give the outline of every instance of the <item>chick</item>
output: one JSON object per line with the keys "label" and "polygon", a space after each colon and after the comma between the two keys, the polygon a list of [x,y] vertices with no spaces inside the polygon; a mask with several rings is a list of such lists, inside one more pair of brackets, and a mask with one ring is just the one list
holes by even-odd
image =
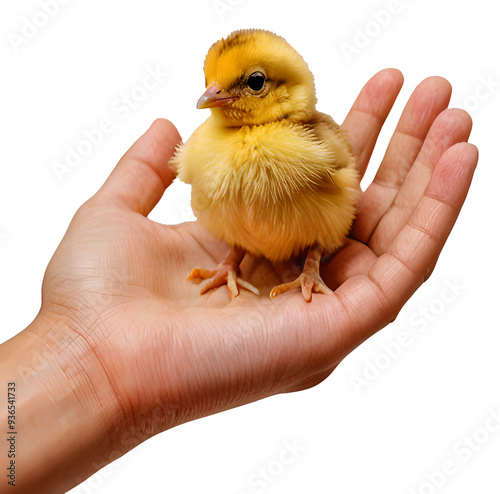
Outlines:
{"label": "chick", "polygon": [[269,31],[252,29],[236,31],[213,45],[208,52],[204,65],[206,90],[197,103],[197,109],[211,108],[211,115],[176,152],[169,164],[181,180],[192,185],[192,209],[201,225],[232,247],[230,254],[213,270],[194,268],[188,278],[195,281],[207,279],[200,293],[227,284],[231,299],[239,295],[238,285],[258,294],[258,289],[238,277],[240,264],[246,252],[256,256],[263,256],[272,262],[288,260],[308,251],[302,273],[295,281],[277,286],[270,293],[271,298],[295,288],[300,288],[306,301],[311,301],[312,292],[327,294],[332,293],[319,276],[320,256],[330,254],[343,244],[352,224],[359,191],[359,179],[347,137],[330,116],[317,111],[313,76],[304,60],[284,39]]}

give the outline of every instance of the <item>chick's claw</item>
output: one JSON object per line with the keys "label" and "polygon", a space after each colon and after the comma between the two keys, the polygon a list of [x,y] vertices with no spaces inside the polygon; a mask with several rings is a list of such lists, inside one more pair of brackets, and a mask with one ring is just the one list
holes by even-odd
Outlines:
{"label": "chick's claw", "polygon": [[192,281],[197,284],[201,283],[202,281],[210,278],[215,275],[215,271],[213,270],[209,270],[198,268],[193,268],[187,278],[188,281]]}
{"label": "chick's claw", "polygon": [[231,299],[234,299],[239,293],[238,287],[235,283],[236,275],[234,268],[232,266],[225,264],[221,264],[214,270],[209,270],[198,268],[194,268],[190,273],[187,279],[199,283],[204,280],[206,280],[201,289],[199,294],[204,294],[210,290],[227,284],[228,289]]}
{"label": "chick's claw", "polygon": [[310,302],[312,298],[312,293],[333,294],[333,292],[323,281],[320,276],[319,271],[321,255],[321,250],[316,246],[312,246],[309,250],[302,273],[293,281],[276,286],[270,293],[270,297],[273,298],[281,294],[299,287],[306,302]]}
{"label": "chick's claw", "polygon": [[273,288],[269,297],[274,298],[279,295],[288,291],[298,288],[302,289],[302,294],[306,302],[310,302],[312,298],[312,293],[332,294],[333,292],[330,288],[329,289],[318,274],[313,272],[308,273],[304,272],[292,282],[282,284]]}
{"label": "chick's claw", "polygon": [[214,270],[210,270],[195,268],[191,271],[187,279],[199,283],[204,280],[206,280],[201,289],[200,294],[202,295],[212,289],[217,288],[226,284],[231,300],[232,300],[239,295],[239,291],[238,286],[247,290],[257,295],[260,295],[259,290],[248,282],[237,276],[237,269],[230,263],[223,262]]}

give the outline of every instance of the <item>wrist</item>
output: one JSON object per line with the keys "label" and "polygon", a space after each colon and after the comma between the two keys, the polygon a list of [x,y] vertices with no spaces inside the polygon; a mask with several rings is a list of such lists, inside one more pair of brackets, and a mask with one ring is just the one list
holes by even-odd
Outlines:
{"label": "wrist", "polygon": [[[6,451],[1,453],[2,472],[15,461],[15,484],[19,492],[64,492],[91,475],[100,468],[123,454],[128,448],[118,440],[126,427],[120,406],[102,366],[83,336],[67,325],[64,320],[41,312],[28,328],[0,346],[0,396],[6,396],[9,383],[15,383],[15,458],[9,458]],[[7,426],[7,404],[4,399],[0,404],[1,431]],[[7,480],[3,474],[0,482],[6,484]]]}

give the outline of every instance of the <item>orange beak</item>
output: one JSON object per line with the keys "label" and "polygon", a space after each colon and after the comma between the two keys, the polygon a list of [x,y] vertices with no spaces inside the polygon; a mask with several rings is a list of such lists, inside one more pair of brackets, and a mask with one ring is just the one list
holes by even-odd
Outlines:
{"label": "orange beak", "polygon": [[197,108],[201,109],[217,107],[226,105],[231,103],[238,99],[237,97],[227,92],[222,90],[218,85],[210,85],[206,90],[200,98],[197,103]]}

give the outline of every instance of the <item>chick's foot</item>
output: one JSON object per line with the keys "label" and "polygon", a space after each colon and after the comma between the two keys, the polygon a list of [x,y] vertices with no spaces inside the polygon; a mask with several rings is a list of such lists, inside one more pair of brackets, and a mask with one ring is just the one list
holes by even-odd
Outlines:
{"label": "chick's foot", "polygon": [[198,283],[204,280],[206,280],[201,289],[200,294],[202,295],[212,289],[217,288],[226,284],[232,301],[239,293],[238,286],[247,290],[257,295],[260,295],[259,290],[251,284],[244,280],[238,276],[239,270],[239,265],[245,254],[241,249],[234,247],[225,260],[220,263],[214,270],[210,270],[195,268],[191,271],[187,279]]}
{"label": "chick's foot", "polygon": [[319,271],[321,252],[319,248],[315,246],[310,248],[302,273],[293,281],[276,286],[270,293],[270,297],[274,298],[279,295],[293,289],[300,288],[303,296],[306,302],[310,302],[312,298],[312,293],[333,294],[333,292],[323,281],[320,276]]}

